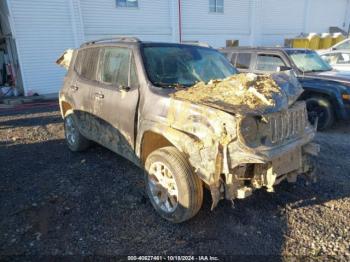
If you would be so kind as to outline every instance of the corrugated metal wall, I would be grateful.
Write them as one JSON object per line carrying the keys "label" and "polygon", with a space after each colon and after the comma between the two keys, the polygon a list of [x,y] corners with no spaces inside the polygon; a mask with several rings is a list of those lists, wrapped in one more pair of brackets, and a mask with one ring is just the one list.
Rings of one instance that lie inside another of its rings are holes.
{"label": "corrugated metal wall", "polygon": [[307,33],[314,32],[319,33],[328,32],[330,26],[336,26],[346,30],[348,29],[349,18],[350,12],[347,13],[347,8],[350,8],[348,4],[348,0],[292,0],[256,0],[261,2],[261,7],[259,12],[261,16],[261,26],[260,30],[261,34],[260,40],[260,45],[282,45],[285,38],[294,37],[302,33]]}
{"label": "corrugated metal wall", "polygon": [[65,71],[55,65],[55,61],[62,52],[67,48],[76,46],[75,40],[78,40],[74,33],[72,17],[72,7],[69,0],[57,0],[53,1],[37,0],[26,1],[24,0],[11,0],[9,5],[10,13],[12,17],[14,31],[21,68],[24,87],[26,95],[36,93],[40,94],[57,93],[61,85]]}
{"label": "corrugated metal wall", "polygon": [[[26,94],[33,93],[45,94],[58,92],[65,72],[54,64],[55,58],[68,47],[75,47],[85,40],[121,35],[139,36],[142,40],[163,41],[178,41],[179,37],[178,18],[178,0],[138,0],[138,8],[118,8],[115,0],[56,0],[52,1],[44,0],[6,0],[9,4],[11,19],[13,23],[14,33],[16,40]],[[327,32],[329,26],[337,26],[347,30],[350,19],[349,0],[243,0],[224,0],[224,13],[209,13],[209,0],[181,0],[182,6],[182,39],[204,41],[215,47],[225,46],[225,41],[229,39],[239,39],[241,45],[282,45],[285,38],[295,36],[303,32]]]}
{"label": "corrugated metal wall", "polygon": [[[334,1],[326,0],[319,0],[317,1],[310,1],[309,14],[307,18],[306,27],[306,31],[319,32],[324,32],[330,26],[343,26],[343,23],[346,22],[346,18],[349,22],[349,18],[344,17],[347,15],[350,16],[349,9],[346,15],[347,4],[348,0],[332,0]],[[350,6],[347,7],[350,9]]]}
{"label": "corrugated metal wall", "polygon": [[249,42],[251,30],[251,2],[254,0],[244,0],[246,1],[236,0],[224,1],[224,13],[209,13],[209,1],[205,0],[182,0],[183,40],[194,40],[207,42],[213,46],[224,46],[226,39],[240,39],[240,43],[247,45]]}
{"label": "corrugated metal wall", "polygon": [[283,44],[283,39],[291,36],[295,36],[303,32],[304,20],[304,8],[305,0],[263,0],[260,12],[261,16],[261,34],[262,32],[261,40],[261,44],[266,45],[276,44],[278,43]]}
{"label": "corrugated metal wall", "polygon": [[140,0],[138,3],[138,8],[126,8],[116,7],[116,0],[81,0],[81,8],[85,33],[85,37],[87,40],[119,35],[130,35],[137,36],[145,40],[171,41],[172,39],[171,8],[169,0]]}

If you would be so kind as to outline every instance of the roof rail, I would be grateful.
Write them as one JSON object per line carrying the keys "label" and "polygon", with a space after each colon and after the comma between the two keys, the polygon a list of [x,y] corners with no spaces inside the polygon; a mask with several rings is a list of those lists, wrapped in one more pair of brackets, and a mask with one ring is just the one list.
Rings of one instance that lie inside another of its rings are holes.
{"label": "roof rail", "polygon": [[134,42],[136,43],[141,42],[139,38],[135,37],[123,36],[119,36],[121,37],[115,37],[105,38],[89,41],[82,44],[81,47],[97,43],[104,42],[110,42],[114,41],[121,42]]}
{"label": "roof rail", "polygon": [[208,43],[204,42],[196,41],[182,41],[181,43],[185,44],[196,45],[198,46],[211,48],[211,47]]}

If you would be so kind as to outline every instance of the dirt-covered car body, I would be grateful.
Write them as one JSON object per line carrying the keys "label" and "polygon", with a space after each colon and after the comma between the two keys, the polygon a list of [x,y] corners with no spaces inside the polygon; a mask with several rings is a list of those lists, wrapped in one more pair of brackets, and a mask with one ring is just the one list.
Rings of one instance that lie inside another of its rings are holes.
{"label": "dirt-covered car body", "polygon": [[[231,200],[248,196],[256,188],[266,187],[269,191],[273,191],[273,186],[285,179],[294,182],[298,174],[310,174],[313,170],[309,157],[318,153],[318,146],[310,142],[315,134],[315,128],[308,123],[304,101],[296,101],[301,89],[297,82],[289,81],[289,75],[275,76],[276,82],[285,87],[279,103],[260,112],[252,110],[241,110],[217,103],[194,103],[189,100],[176,98],[177,87],[166,88],[155,85],[149,78],[142,48],[149,46],[185,46],[180,44],[154,43],[146,43],[127,38],[116,41],[91,42],[74,51],[70,65],[60,95],[60,106],[63,119],[72,113],[79,124],[79,131],[87,138],[98,143],[123,156],[139,166],[144,167],[146,160],[151,153],[160,148],[171,146],[175,147],[186,156],[195,174],[210,188],[213,200],[212,208],[223,198]],[[124,84],[110,85],[101,79],[99,72],[103,67],[103,59],[110,48],[121,48],[126,50],[128,63]],[[91,57],[97,62],[95,67],[82,69]],[[82,59],[78,54],[84,54]]]}

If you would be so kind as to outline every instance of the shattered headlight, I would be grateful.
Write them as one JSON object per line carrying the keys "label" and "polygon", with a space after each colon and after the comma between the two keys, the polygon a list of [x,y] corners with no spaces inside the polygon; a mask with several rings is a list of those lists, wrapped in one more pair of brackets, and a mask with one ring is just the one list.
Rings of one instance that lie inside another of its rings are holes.
{"label": "shattered headlight", "polygon": [[258,134],[258,124],[257,120],[253,117],[244,117],[240,120],[239,125],[239,136],[242,141],[242,142],[251,147],[256,147],[259,145]]}

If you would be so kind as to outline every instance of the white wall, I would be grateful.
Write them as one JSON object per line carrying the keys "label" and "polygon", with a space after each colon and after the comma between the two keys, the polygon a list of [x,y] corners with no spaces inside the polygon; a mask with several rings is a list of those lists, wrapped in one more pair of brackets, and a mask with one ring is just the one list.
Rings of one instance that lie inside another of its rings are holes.
{"label": "white wall", "polygon": [[25,95],[36,93],[40,94],[57,93],[63,80],[65,74],[65,70],[57,66],[55,62],[59,55],[66,49],[76,46],[80,40],[78,38],[79,34],[74,35],[80,26],[75,26],[74,17],[79,17],[74,13],[74,9],[69,0],[57,0],[53,1],[39,0],[33,0],[29,1],[21,0],[9,0],[9,6],[10,14],[12,18],[14,30],[13,35],[17,45],[17,49],[22,73]]}
{"label": "white wall", "polygon": [[126,35],[137,36],[144,40],[171,41],[173,36],[171,15],[172,17],[171,0],[139,0],[139,8],[121,8],[116,6],[116,0],[81,0],[81,9],[85,34],[85,38],[88,40],[120,35]]}
{"label": "white wall", "polygon": [[[186,41],[204,41],[215,47],[223,47],[227,39],[239,39],[241,45],[283,45],[285,38],[294,37],[304,32],[327,32],[330,26],[337,26],[347,30],[349,21],[350,11],[346,14],[348,0],[243,0],[224,0],[224,13],[209,13],[209,0],[181,0],[182,39]],[[80,0],[81,11],[84,30],[84,38],[88,40],[112,36],[123,35],[137,36],[146,41],[177,41],[179,37],[178,22],[178,0],[139,0],[139,8],[117,8],[115,0]]]}
{"label": "white wall", "polygon": [[350,16],[350,13],[346,14],[347,8],[350,8],[350,6],[347,7],[348,0],[324,0],[310,1],[309,11],[309,14],[307,18],[306,27],[306,31],[315,32],[327,32],[329,26],[337,26],[342,28],[347,31],[348,27],[346,25],[349,19],[345,16]]}
{"label": "white wall", "polygon": [[183,39],[189,41],[194,40],[207,42],[213,46],[225,46],[226,39],[240,39],[240,43],[246,45],[249,43],[251,31],[251,2],[254,0],[244,0],[246,1],[236,0],[224,1],[224,13],[209,13],[209,0],[182,0],[182,15]]}
{"label": "white wall", "polygon": [[[0,3],[8,2],[11,19],[13,23],[13,34],[15,38],[22,70],[23,82],[26,94],[33,93],[44,94],[58,92],[62,82],[65,71],[54,64],[55,60],[65,49],[78,46],[83,42],[88,40],[121,35],[137,36],[146,41],[172,41],[177,42],[179,38],[178,17],[178,0],[139,0],[139,8],[118,8],[115,0],[1,0]],[[329,26],[336,26],[347,30],[350,22],[350,0],[224,0],[224,13],[209,13],[209,0],[181,0],[182,6],[182,39],[189,41],[197,40],[207,42],[214,47],[223,47],[227,39],[238,39],[241,45],[283,45],[285,38],[294,37],[303,32],[327,32]]]}
{"label": "white wall", "polygon": [[330,26],[336,26],[346,31],[348,30],[350,12],[347,12],[350,7],[348,4],[349,0],[292,0],[256,0],[261,2],[259,11],[261,19],[261,26],[260,30],[261,34],[260,39],[261,37],[260,45],[283,45],[284,39],[294,37],[302,33],[307,33],[314,32],[319,33],[328,32]]}

